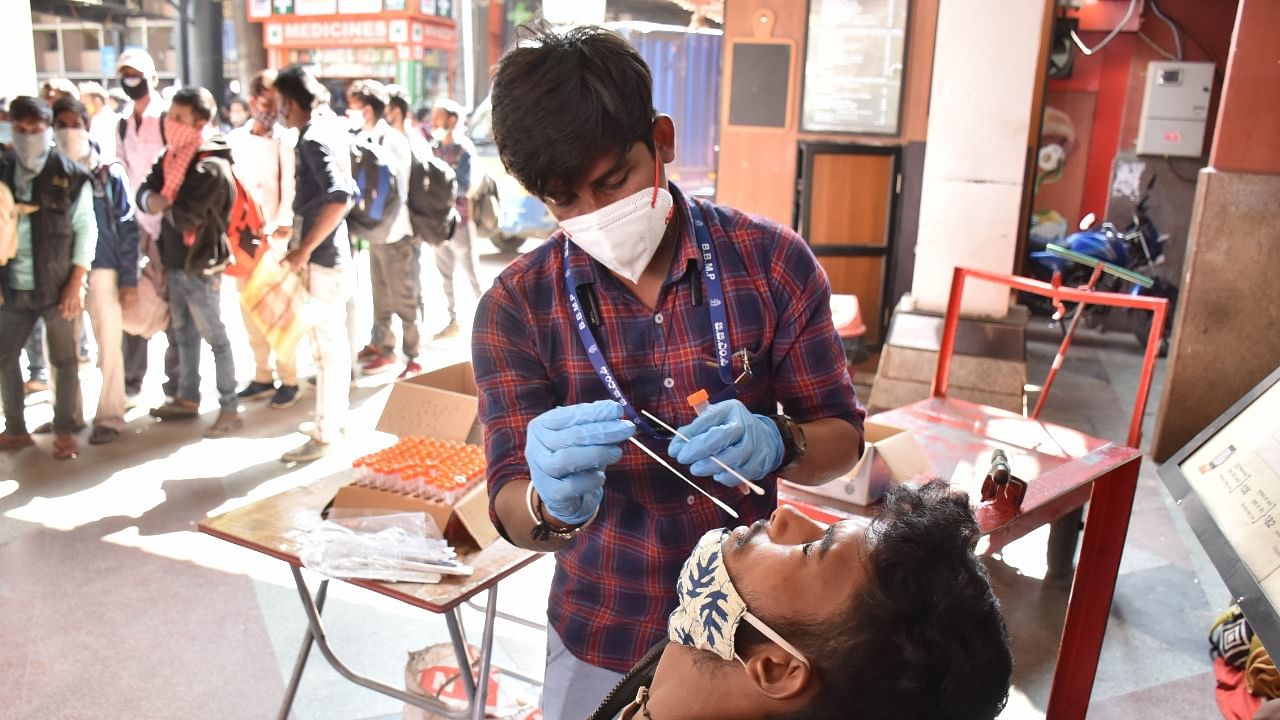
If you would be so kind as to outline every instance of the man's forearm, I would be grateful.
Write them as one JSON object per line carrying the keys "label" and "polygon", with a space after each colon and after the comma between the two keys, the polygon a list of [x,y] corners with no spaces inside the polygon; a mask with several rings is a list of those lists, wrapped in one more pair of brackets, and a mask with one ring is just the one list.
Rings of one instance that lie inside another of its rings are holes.
{"label": "man's forearm", "polygon": [[65,292],[72,288],[79,289],[83,287],[88,270],[82,266],[73,264],[70,276],[66,284],[63,289]]}
{"label": "man's forearm", "polygon": [[350,204],[349,202],[335,202],[326,204],[320,208],[315,221],[299,247],[302,251],[309,255],[333,233],[345,217]]}
{"label": "man's forearm", "polygon": [[847,421],[837,418],[826,418],[801,425],[804,431],[807,449],[804,457],[779,471],[779,475],[794,483],[804,485],[821,485],[849,471],[859,459],[859,454],[854,451],[861,445],[860,432]]}
{"label": "man's forearm", "polygon": [[517,546],[541,552],[554,552],[568,545],[571,541],[549,538],[543,541],[535,541],[532,536],[535,523],[529,512],[527,497],[531,480],[519,479],[509,482],[503,486],[495,499],[494,505],[498,518],[511,542]]}

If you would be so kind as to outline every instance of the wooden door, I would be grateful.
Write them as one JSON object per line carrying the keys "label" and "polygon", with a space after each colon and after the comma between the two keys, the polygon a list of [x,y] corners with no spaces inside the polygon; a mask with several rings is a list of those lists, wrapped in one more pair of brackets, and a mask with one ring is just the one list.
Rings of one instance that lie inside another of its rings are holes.
{"label": "wooden door", "polygon": [[877,348],[882,341],[890,309],[886,305],[891,242],[898,184],[898,152],[896,148],[807,143],[801,145],[802,169],[798,230],[810,244],[830,279],[833,294],[852,294],[858,297],[867,332],[865,339],[869,346]]}

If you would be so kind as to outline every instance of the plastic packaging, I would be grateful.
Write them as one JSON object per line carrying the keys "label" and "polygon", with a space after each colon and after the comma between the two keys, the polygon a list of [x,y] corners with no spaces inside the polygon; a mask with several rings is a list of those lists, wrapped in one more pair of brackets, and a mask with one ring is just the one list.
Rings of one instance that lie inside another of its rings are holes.
{"label": "plastic packaging", "polygon": [[310,531],[303,540],[300,557],[304,566],[335,578],[354,578],[395,582],[436,583],[445,575],[471,575],[472,568],[458,562],[456,552],[440,537],[441,533],[433,520],[424,513],[387,513],[354,517],[331,517]]}

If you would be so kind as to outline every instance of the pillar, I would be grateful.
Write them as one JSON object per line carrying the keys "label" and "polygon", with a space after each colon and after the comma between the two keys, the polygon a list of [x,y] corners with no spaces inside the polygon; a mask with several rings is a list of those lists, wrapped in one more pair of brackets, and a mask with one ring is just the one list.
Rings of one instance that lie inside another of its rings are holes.
{"label": "pillar", "polygon": [[1152,447],[1156,461],[1165,460],[1280,364],[1280,283],[1280,224],[1275,221],[1276,200],[1280,197],[1280,115],[1274,109],[1275,88],[1280,87],[1280,65],[1276,61],[1276,47],[1280,47],[1280,4],[1270,0],[1240,0],[1209,162],[1199,175],[1166,375]]}
{"label": "pillar", "polygon": [[35,95],[38,89],[36,85],[36,71],[31,12],[30,7],[16,4],[5,15],[6,21],[0,25],[0,66],[6,69],[0,75],[0,97],[12,99],[16,95]]}
{"label": "pillar", "polygon": [[[918,309],[941,313],[946,309],[953,270],[957,263],[1005,274],[1013,270],[1019,232],[1029,147],[1034,146],[1033,125],[1041,78],[1049,3],[996,0],[943,0],[939,6],[917,243],[911,293]],[[1008,290],[976,282],[965,294],[963,308],[965,315],[1001,319],[1008,309]]]}

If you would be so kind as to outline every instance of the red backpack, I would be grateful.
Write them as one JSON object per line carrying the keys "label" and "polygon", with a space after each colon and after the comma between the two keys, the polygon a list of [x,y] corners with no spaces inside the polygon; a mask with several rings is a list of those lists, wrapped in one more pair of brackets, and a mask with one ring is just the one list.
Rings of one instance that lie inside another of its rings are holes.
{"label": "red backpack", "polygon": [[235,187],[235,196],[229,216],[226,232],[234,262],[226,269],[225,273],[234,277],[250,277],[262,253],[267,246],[265,237],[266,223],[261,207],[246,190],[242,181],[232,166],[232,175]]}

